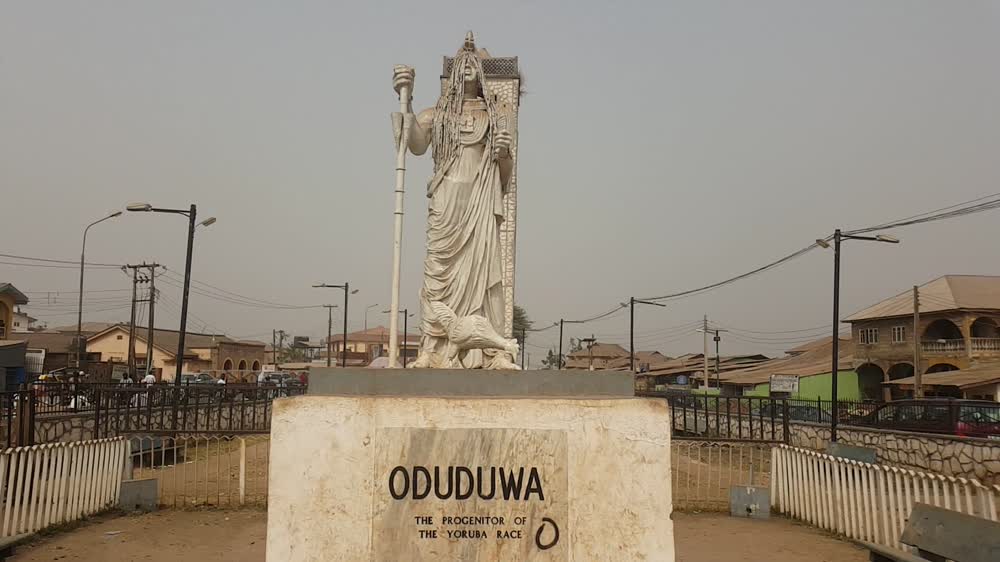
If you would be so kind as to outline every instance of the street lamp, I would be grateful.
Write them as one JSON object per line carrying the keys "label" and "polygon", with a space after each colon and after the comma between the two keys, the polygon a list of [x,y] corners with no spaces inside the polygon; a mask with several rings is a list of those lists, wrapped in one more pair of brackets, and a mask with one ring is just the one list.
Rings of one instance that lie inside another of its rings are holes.
{"label": "street lamp", "polygon": [[[661,303],[645,300],[637,299],[631,296],[628,305],[630,309],[630,369],[634,374],[635,370],[634,330],[634,312],[635,304],[643,304],[664,307],[667,305]],[[621,303],[624,308],[625,303]]]}
{"label": "street lamp", "polygon": [[344,293],[343,341],[342,356],[342,367],[346,368],[347,348],[348,313],[348,298],[349,294],[356,294],[359,290],[350,291],[349,287],[349,283],[346,282],[339,285],[335,284],[319,283],[313,285],[312,288],[331,288],[342,289]]}
{"label": "street lamp", "polygon": [[559,324],[559,353],[557,358],[558,360],[558,370],[562,370],[564,364],[562,352],[563,352],[564,328],[564,324],[568,323],[573,324],[581,324],[585,321],[575,320],[570,320],[560,319]]}
{"label": "street lamp", "polygon": [[106,216],[89,224],[84,230],[80,262],[79,296],[78,301],[78,322],[75,347],[76,349],[76,357],[75,366],[78,371],[81,367],[81,363],[80,359],[81,353],[85,353],[85,349],[82,344],[82,311],[84,284],[85,252],[87,235],[90,228],[95,225],[105,221],[122,215],[122,211],[113,211]]}
{"label": "street lamp", "polygon": [[129,212],[152,212],[184,215],[188,217],[189,223],[185,269],[182,298],[179,333],[174,384],[179,387],[181,383],[185,345],[186,329],[191,275],[194,235],[196,227],[200,226],[207,227],[216,222],[216,217],[210,217],[198,223],[196,217],[197,213],[196,204],[191,204],[189,209],[177,209],[157,208],[148,203],[133,203],[126,206]]}
{"label": "street lamp", "polygon": [[[408,318],[414,316],[414,314],[408,313],[408,309],[404,309],[397,312],[402,315],[404,320],[403,339],[403,359],[402,366],[405,370],[407,362],[408,342]],[[384,310],[383,313],[387,314],[391,314],[391,310]],[[389,366],[395,368],[392,364]]]}
{"label": "street lamp", "polygon": [[[897,238],[888,235],[864,236],[849,234],[843,234],[840,229],[836,229],[832,237],[834,252],[834,261],[832,347],[831,389],[832,393],[831,408],[831,442],[837,442],[837,428],[839,420],[838,387],[839,347],[839,322],[840,272],[840,250],[842,240],[855,240],[872,241],[896,244],[900,242]],[[817,239],[816,244],[825,249],[831,248],[828,239]]]}
{"label": "street lamp", "polygon": [[367,321],[368,313],[370,309],[378,306],[377,302],[376,304],[373,304],[369,305],[365,308],[364,327],[365,332],[367,332],[368,328]]}

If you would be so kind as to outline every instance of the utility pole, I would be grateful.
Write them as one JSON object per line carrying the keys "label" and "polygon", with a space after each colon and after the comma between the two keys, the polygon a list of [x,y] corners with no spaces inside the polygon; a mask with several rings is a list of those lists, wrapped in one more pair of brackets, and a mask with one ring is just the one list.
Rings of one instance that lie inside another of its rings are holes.
{"label": "utility pole", "polygon": [[284,343],[283,343],[286,336],[286,332],[283,330],[279,330],[278,334],[279,336],[279,349],[283,349],[284,347]]}
{"label": "utility pole", "polygon": [[338,305],[324,305],[324,307],[328,309],[328,325],[327,348],[327,367],[332,367],[332,310]]}
{"label": "utility pole", "polygon": [[913,333],[912,333],[913,347],[914,397],[919,399],[924,397],[922,382],[921,353],[921,345],[919,333],[920,313],[919,286],[913,285],[913,305],[914,309],[913,320]]}
{"label": "utility pole", "polygon": [[629,336],[630,346],[630,369],[634,374],[635,370],[635,359],[634,336],[634,312],[635,304],[644,304],[665,307],[666,305],[656,302],[638,299],[631,296],[629,300],[630,316],[630,332]]}
{"label": "utility pole", "polygon": [[596,339],[593,334],[590,338],[583,338],[581,341],[587,344],[589,360],[588,370],[593,371],[593,347],[597,340]]}
{"label": "utility pole", "polygon": [[407,365],[408,343],[408,318],[409,316],[408,309],[404,308],[402,312],[404,320],[403,341],[403,354],[402,367],[405,369]]}
{"label": "utility pole", "polygon": [[522,326],[521,343],[521,369],[524,370],[525,368],[525,360],[526,338],[526,329]]}
{"label": "utility pole", "polygon": [[[155,269],[162,266],[156,263],[148,264],[144,262],[140,264],[128,264],[124,267],[133,271],[133,286],[128,351],[128,367],[130,377],[137,378],[137,370],[136,343],[137,335],[136,316],[138,303],[149,303],[149,321],[147,333],[147,344],[145,374],[151,373],[153,339],[155,316]],[[150,283],[150,289],[149,298],[139,300],[137,287],[142,283]],[[149,271],[149,275],[140,277],[138,272],[141,268]]]}
{"label": "utility pole", "polygon": [[272,329],[272,362],[276,371],[277,369],[277,330]]}
{"label": "utility pole", "polygon": [[156,300],[155,277],[155,270],[160,264],[153,263],[149,265],[149,273],[150,291],[148,300],[149,304],[149,315],[147,343],[146,375],[152,374],[152,361],[155,325],[155,304]]}
{"label": "utility pole", "polygon": [[561,370],[563,367],[563,340],[564,324],[564,320],[560,318],[559,325],[559,350],[557,359],[558,365],[558,370]]}
{"label": "utility pole", "polygon": [[720,343],[721,341],[720,332],[724,332],[728,330],[714,329],[714,338],[716,349],[715,366],[715,370],[717,386],[720,390],[721,395],[721,382],[720,371],[721,373],[720,364],[721,359],[720,350]]}
{"label": "utility pole", "polygon": [[128,373],[131,378],[135,378],[135,348],[137,300],[138,270],[138,266],[126,265],[126,268],[131,268],[133,273],[132,285],[131,309],[127,357]]}
{"label": "utility pole", "polygon": [[708,351],[708,324],[707,315],[705,315],[703,321],[703,371],[704,385],[706,392],[709,387],[709,374]]}

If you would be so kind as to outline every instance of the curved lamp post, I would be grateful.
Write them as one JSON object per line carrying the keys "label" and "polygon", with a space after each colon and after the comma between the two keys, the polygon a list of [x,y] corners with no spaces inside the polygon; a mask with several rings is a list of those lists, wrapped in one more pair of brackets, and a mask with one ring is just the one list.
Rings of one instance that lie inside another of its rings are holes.
{"label": "curved lamp post", "polygon": [[80,262],[79,296],[78,301],[78,321],[75,348],[76,346],[76,356],[75,367],[78,371],[81,366],[80,355],[85,352],[85,348],[82,344],[82,313],[84,282],[85,260],[85,254],[87,235],[90,228],[104,221],[121,216],[123,211],[115,211],[102,218],[89,224],[84,230]]}
{"label": "curved lamp post", "polygon": [[189,209],[175,209],[157,208],[147,203],[134,203],[127,206],[127,210],[131,212],[154,212],[185,215],[189,218],[189,224],[185,270],[183,288],[178,344],[178,349],[176,357],[176,367],[174,384],[179,387],[181,383],[185,342],[192,260],[194,235],[197,226],[208,226],[215,223],[217,219],[211,216],[200,223],[196,222],[197,206],[192,204]]}
{"label": "curved lamp post", "polygon": [[349,294],[356,294],[359,290],[350,291],[348,282],[341,284],[336,284],[318,283],[313,285],[313,288],[335,288],[344,290],[344,317],[342,352],[342,367],[346,367],[347,352],[348,308],[348,298]]}
{"label": "curved lamp post", "polygon": [[[837,428],[839,420],[838,387],[839,347],[839,322],[840,272],[840,250],[842,240],[855,240],[872,241],[896,244],[900,242],[897,238],[885,235],[863,236],[842,233],[838,228],[832,236],[834,253],[834,280],[832,342],[831,401],[831,442],[837,442]],[[816,240],[816,244],[825,249],[831,248],[829,242],[830,238]],[[817,415],[821,419],[821,411]]]}

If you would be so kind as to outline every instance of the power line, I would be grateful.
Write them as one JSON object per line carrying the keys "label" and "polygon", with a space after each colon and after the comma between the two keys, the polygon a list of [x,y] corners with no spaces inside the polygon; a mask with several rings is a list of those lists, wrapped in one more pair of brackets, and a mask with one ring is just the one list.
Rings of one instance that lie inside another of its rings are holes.
{"label": "power line", "polygon": [[[0,253],[0,257],[24,260],[29,261],[34,261],[50,263],[67,264],[79,267],[79,260],[65,260],[28,256],[24,256],[2,253]],[[84,262],[85,266],[98,267],[105,267],[118,268],[122,266],[122,264],[112,264],[88,262]]]}
{"label": "power line", "polygon": [[848,235],[872,232],[878,230],[888,230],[916,224],[920,224],[974,214],[994,209],[1000,208],[1000,193],[993,194],[950,206],[890,222],[846,232]]}
{"label": "power line", "polygon": [[688,296],[705,292],[742,280],[761,273],[793,260],[813,250],[820,246],[815,242],[812,244],[767,264],[742,274],[714,283],[693,289],[673,293],[655,297],[643,297],[642,300],[658,301],[674,299],[681,297]]}

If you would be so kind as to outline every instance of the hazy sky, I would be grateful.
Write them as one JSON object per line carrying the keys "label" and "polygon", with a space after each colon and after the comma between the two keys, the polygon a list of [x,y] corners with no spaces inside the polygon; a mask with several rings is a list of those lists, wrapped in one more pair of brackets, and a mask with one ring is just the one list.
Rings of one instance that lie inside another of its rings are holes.
{"label": "hazy sky", "polygon": [[[1000,191],[1000,2],[934,1],[446,2],[169,2],[0,0],[0,253],[76,260],[84,225],[133,200],[171,208],[197,203],[200,215],[218,217],[217,223],[197,234],[194,279],[255,299],[298,305],[339,303],[342,293],[309,288],[316,281],[349,282],[361,291],[351,299],[350,328],[359,328],[370,304],[369,325],[385,323],[390,284],[394,162],[389,113],[399,107],[390,83],[393,63],[416,67],[415,105],[433,104],[442,55],[454,54],[469,28],[494,56],[519,56],[528,89],[521,106],[516,299],[539,325],[596,314],[631,296],[651,296],[696,287],[754,268],[833,231],[883,222]],[[637,347],[673,353],[700,351],[701,337],[688,328],[703,315],[738,330],[723,338],[723,352],[780,352],[830,325],[831,252],[816,251],[770,273],[697,297],[637,311]],[[945,273],[1000,274],[1000,213],[897,230],[902,245],[845,243],[843,267],[843,315]],[[174,215],[131,214],[91,229],[88,260],[115,263],[157,260],[182,275],[186,223]],[[326,331],[326,310],[266,310],[193,295],[191,329],[218,329],[234,336],[269,340],[272,327],[315,337]],[[52,325],[73,323],[77,270],[0,264],[0,278],[31,294],[31,311]],[[421,269],[429,157],[409,157],[402,305],[416,308]],[[89,270],[86,311],[86,320],[126,320],[129,282],[120,271]],[[566,330],[568,336],[596,335],[600,340],[627,342],[628,315]],[[176,328],[179,290],[165,281],[157,325]],[[558,337],[552,330],[528,336],[533,364]]]}

